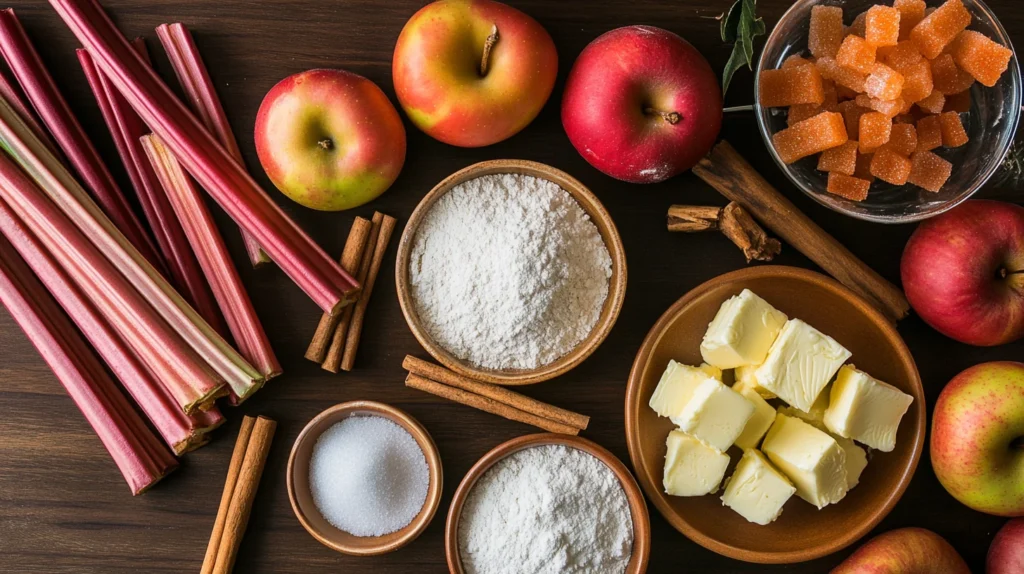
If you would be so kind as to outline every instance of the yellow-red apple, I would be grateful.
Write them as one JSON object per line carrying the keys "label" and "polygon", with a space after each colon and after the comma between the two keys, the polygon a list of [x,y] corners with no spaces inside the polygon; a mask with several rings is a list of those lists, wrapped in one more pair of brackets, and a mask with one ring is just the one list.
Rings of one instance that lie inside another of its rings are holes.
{"label": "yellow-red apple", "polygon": [[830,574],[971,574],[968,566],[954,548],[943,538],[932,531],[921,528],[910,527],[889,531],[872,538],[838,566],[832,570]]}
{"label": "yellow-red apple", "polygon": [[316,210],[335,211],[352,208],[369,202],[387,190],[401,172],[406,152],[406,135],[401,119],[394,107],[377,85],[362,76],[341,70],[314,69],[287,77],[274,86],[265,97],[259,109],[255,126],[255,142],[259,159],[268,176],[278,189],[297,203]]}
{"label": "yellow-red apple", "polygon": [[634,183],[653,183],[665,180],[690,168],[709,152],[720,130],[723,112],[721,92],[716,75],[705,58],[689,43],[669,31],[650,26],[628,26],[605,33],[590,43],[578,57],[567,79],[561,111],[563,125],[572,144],[590,164],[611,177]]}
{"label": "yellow-red apple", "polygon": [[1024,516],[1024,363],[1010,362],[988,362],[966,369],[951,380],[941,392],[934,408],[930,446],[932,466],[939,480],[948,492],[965,505],[981,512],[1005,516]]}
{"label": "yellow-red apple", "polygon": [[449,144],[465,147],[486,146],[506,139],[526,127],[539,113],[552,91],[557,73],[557,51],[549,34],[537,21],[515,8],[490,0],[440,0],[424,6],[407,22],[398,39],[393,56],[393,79],[399,102],[414,124],[430,136]]}

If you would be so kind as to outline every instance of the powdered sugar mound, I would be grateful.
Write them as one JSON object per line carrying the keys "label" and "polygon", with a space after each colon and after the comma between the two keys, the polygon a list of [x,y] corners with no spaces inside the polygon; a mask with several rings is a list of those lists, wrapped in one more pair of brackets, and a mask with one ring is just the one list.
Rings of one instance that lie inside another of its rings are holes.
{"label": "powdered sugar mound", "polygon": [[609,290],[612,260],[596,226],[571,195],[553,182],[527,175],[498,174],[479,177],[454,187],[434,204],[423,220],[415,238],[410,263],[411,292],[418,315],[432,339],[455,356],[481,367],[497,369],[529,369],[548,364],[568,353],[587,337],[597,322]]}
{"label": "powdered sugar mound", "polygon": [[622,574],[632,554],[633,536],[631,517],[625,493],[613,472],[594,456],[580,450],[563,446],[539,446],[520,451],[498,462],[479,479],[470,493],[462,510],[458,534],[461,560],[467,574]]}

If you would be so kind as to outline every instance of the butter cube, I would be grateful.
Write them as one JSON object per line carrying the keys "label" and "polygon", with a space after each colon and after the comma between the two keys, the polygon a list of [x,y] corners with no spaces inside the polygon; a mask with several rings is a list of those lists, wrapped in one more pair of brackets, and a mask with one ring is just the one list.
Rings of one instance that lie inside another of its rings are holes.
{"label": "butter cube", "polygon": [[744,397],[719,381],[712,379],[705,379],[696,386],[691,397],[679,415],[671,417],[672,422],[682,430],[718,450],[725,451],[733,444],[743,431],[745,426],[754,413],[754,406]]}
{"label": "butter cube", "polygon": [[899,423],[913,401],[913,397],[888,384],[876,379],[848,364],[840,370],[832,389],[829,407],[825,414],[824,421],[829,430],[841,436],[855,440],[870,447],[886,452],[893,451]]}
{"label": "butter cube", "polygon": [[828,430],[823,420],[828,401],[829,388],[825,389],[808,414],[789,406],[778,409],[779,414],[799,418],[818,429],[826,432],[836,440],[846,455],[847,486],[850,490],[859,483],[859,478],[868,463],[867,452],[852,440],[835,434]]}
{"label": "butter cube", "polygon": [[776,410],[770,405],[761,396],[751,389],[745,388],[738,392],[754,406],[753,414],[746,424],[741,434],[735,441],[736,446],[746,450],[756,448],[773,423],[776,415]]}
{"label": "butter cube", "polygon": [[799,419],[778,414],[762,445],[762,450],[768,457],[795,485],[799,497],[819,508],[840,501],[848,491],[845,453],[836,440],[826,433]]}
{"label": "butter cube", "polygon": [[771,348],[765,361],[756,371],[755,376],[758,383],[789,404],[805,412],[809,411],[822,391],[845,361],[850,357],[851,353],[836,341],[799,319],[792,319],[785,324]]}
{"label": "butter cube", "polygon": [[723,381],[723,374],[722,369],[713,366],[706,363],[702,363],[698,368],[709,376],[719,381]]}
{"label": "butter cube", "polygon": [[723,504],[729,507],[751,522],[761,525],[768,525],[781,515],[785,502],[797,491],[789,480],[771,465],[759,451],[752,449],[746,449],[733,474],[727,482],[722,498]]}
{"label": "butter cube", "polygon": [[675,496],[700,496],[715,492],[723,478],[730,460],[728,455],[707,445],[682,431],[676,430],[669,433],[666,443],[667,448],[663,479],[663,485],[666,493]]}
{"label": "butter cube", "polygon": [[686,365],[670,360],[649,402],[649,406],[662,417],[676,417],[681,415],[697,386],[705,380],[714,380],[707,370]]}
{"label": "butter cube", "polygon": [[700,349],[704,361],[722,369],[734,368],[745,365],[761,364],[788,316],[773,307],[748,289],[744,289],[740,294],[725,301],[710,324],[701,344]]}
{"label": "butter cube", "polygon": [[733,389],[739,391],[744,388],[748,388],[754,390],[762,397],[767,400],[777,398],[775,394],[768,390],[758,384],[755,373],[757,369],[760,365],[743,365],[745,366],[736,367],[734,371],[734,380]]}

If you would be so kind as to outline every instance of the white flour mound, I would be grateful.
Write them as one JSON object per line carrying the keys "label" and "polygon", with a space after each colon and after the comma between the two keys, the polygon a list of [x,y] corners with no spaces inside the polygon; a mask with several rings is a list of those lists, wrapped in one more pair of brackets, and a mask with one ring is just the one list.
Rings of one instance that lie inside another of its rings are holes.
{"label": "white flour mound", "polygon": [[587,337],[598,320],[609,290],[612,260],[596,226],[571,195],[553,182],[527,175],[499,174],[479,177],[454,187],[434,204],[424,218],[414,240],[410,264],[411,290],[417,313],[432,339],[457,357],[486,369],[531,369],[551,363],[566,354]]}

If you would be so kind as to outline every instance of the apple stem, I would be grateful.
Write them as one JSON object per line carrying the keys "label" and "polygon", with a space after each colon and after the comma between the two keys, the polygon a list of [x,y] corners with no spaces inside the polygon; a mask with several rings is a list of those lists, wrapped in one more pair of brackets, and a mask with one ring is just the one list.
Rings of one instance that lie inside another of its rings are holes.
{"label": "apple stem", "polygon": [[326,138],[318,141],[318,145],[322,150],[327,151],[331,150],[333,147],[333,142],[329,139]]}
{"label": "apple stem", "polygon": [[1004,279],[1011,275],[1020,274],[1024,273],[1024,269],[1016,270],[1009,270],[1004,267],[1000,269],[1000,279]]}
{"label": "apple stem", "polygon": [[666,112],[655,109],[651,107],[646,107],[643,112],[648,115],[657,115],[673,126],[682,120],[682,116],[677,112]]}
{"label": "apple stem", "polygon": [[482,77],[488,75],[489,67],[490,54],[499,37],[498,29],[496,25],[492,25],[492,30],[486,39],[483,49],[479,72]]}

